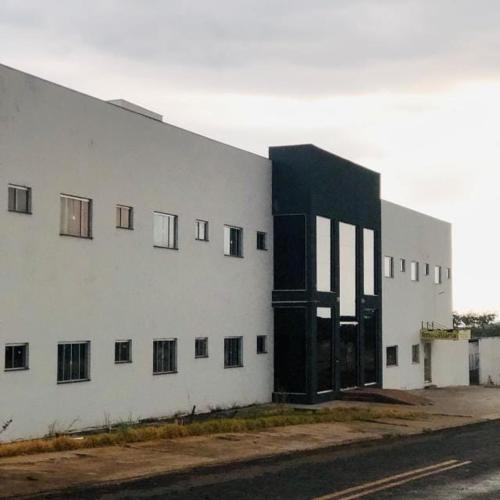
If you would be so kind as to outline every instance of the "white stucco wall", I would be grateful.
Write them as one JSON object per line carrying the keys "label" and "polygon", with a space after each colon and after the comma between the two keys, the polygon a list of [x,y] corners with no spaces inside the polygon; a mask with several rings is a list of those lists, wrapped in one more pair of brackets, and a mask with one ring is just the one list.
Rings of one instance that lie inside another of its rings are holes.
{"label": "white stucco wall", "polygon": [[496,385],[500,385],[500,338],[496,337],[491,337],[489,338],[481,338],[479,341],[479,375],[481,384],[487,384],[492,383]]}
{"label": "white stucco wall", "polygon": [[[382,277],[383,291],[383,386],[389,388],[413,389],[424,386],[424,347],[420,339],[420,330],[422,322],[433,322],[448,328],[452,328],[452,280],[447,278],[447,268],[452,268],[451,239],[451,224],[389,202],[382,200],[382,270],[384,256],[394,257],[394,278]],[[432,341],[432,383],[439,386],[468,384],[467,341]],[[386,367],[386,346],[398,345],[398,366]],[[411,261],[419,262],[420,274],[419,281],[411,281]],[[442,284],[438,285],[434,283],[434,265],[442,265]],[[412,347],[415,343],[420,345],[420,362],[416,364],[412,363]],[[406,272],[401,272],[399,266],[400,257],[406,259]],[[425,276],[425,262],[430,265],[430,274]]]}
{"label": "white stucco wall", "polygon": [[[269,160],[131,112],[0,65],[0,323],[0,420],[14,419],[3,439],[44,435],[53,422],[61,431],[76,419],[74,426],[80,428],[123,419],[162,416],[196,407],[199,412],[217,406],[270,401],[272,389],[272,251],[271,164]],[[91,382],[57,384],[57,342],[82,340],[91,341]],[[93,199],[93,240],[59,236],[60,192]],[[179,251],[153,248],[152,212],[156,210],[179,215]],[[178,374],[152,376],[153,338],[178,338]],[[14,342],[29,342],[30,367],[28,371],[4,372],[4,344]],[[7,183],[31,186],[33,216],[7,212]],[[223,256],[223,224],[244,227],[244,259]],[[244,337],[244,368],[224,369],[223,338],[236,335]],[[134,206],[134,231],[115,229],[115,204]],[[132,339],[133,363],[114,364],[114,342],[118,339]],[[194,338],[201,336],[209,337],[209,359],[194,359]],[[194,240],[194,219],[209,220],[209,243]],[[256,251],[256,231],[267,231],[269,251]],[[268,354],[256,355],[256,335],[268,334]]]}

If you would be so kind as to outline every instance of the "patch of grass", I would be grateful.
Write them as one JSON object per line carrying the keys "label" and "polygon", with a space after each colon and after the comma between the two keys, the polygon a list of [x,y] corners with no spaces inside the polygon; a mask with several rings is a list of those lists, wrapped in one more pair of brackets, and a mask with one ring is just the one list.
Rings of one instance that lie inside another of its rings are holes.
{"label": "patch of grass", "polygon": [[293,408],[276,405],[270,405],[259,408],[249,408],[232,418],[211,419],[187,424],[178,423],[170,423],[155,425],[140,425],[136,426],[120,425],[111,431],[77,437],[64,436],[0,444],[0,458],[21,455],[60,451],[95,448],[107,446],[117,446],[133,443],[157,440],[226,433],[234,433],[253,432],[278,427],[320,423],[361,421],[388,418],[392,418],[409,420],[423,418],[426,414],[387,408],[369,408],[341,407],[316,411],[310,410],[294,410]]}

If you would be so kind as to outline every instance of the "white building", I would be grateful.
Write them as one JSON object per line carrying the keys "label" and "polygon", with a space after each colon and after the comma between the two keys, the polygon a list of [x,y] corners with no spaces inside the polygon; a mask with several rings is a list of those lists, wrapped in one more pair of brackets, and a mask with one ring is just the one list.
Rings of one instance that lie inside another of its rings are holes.
{"label": "white building", "polygon": [[[172,415],[176,413],[269,401],[274,396],[310,402],[334,398],[340,390],[353,386],[382,385],[407,388],[424,386],[422,355],[419,367],[410,364],[411,346],[418,344],[421,321],[433,321],[448,325],[451,317],[451,283],[445,275],[451,263],[450,226],[379,200],[379,175],[310,145],[272,148],[269,159],[206,138],[162,122],[160,116],[124,101],[105,102],[0,65],[0,347],[6,355],[0,357],[0,422],[13,419],[2,439],[7,440],[102,425],[110,422]],[[461,370],[451,375],[443,363],[461,351],[460,343],[434,341],[432,356],[432,383],[463,383]],[[442,267],[442,283],[436,286],[424,272],[424,263]],[[382,278],[383,255],[394,257],[394,279]],[[386,367],[385,348],[398,345],[398,367]],[[413,283],[409,277],[412,260],[420,262],[420,283]],[[407,258],[408,272],[402,277],[397,268],[399,257]],[[402,229],[399,216],[409,223]]]}

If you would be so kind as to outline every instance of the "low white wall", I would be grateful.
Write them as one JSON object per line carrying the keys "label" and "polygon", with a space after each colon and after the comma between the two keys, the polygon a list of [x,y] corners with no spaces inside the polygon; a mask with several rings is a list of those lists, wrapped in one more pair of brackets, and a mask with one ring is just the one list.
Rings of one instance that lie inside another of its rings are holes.
{"label": "low white wall", "polygon": [[495,338],[483,338],[479,340],[479,362],[480,384],[487,384],[492,382],[496,385],[500,385],[500,338],[493,337]]}
{"label": "low white wall", "polygon": [[432,383],[438,387],[452,386],[469,385],[468,341],[436,340],[432,342]]}

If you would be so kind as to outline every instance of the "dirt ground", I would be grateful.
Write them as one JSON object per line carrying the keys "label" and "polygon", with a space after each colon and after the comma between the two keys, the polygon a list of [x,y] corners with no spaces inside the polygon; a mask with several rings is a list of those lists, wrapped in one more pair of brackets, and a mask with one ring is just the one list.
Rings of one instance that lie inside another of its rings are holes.
{"label": "dirt ground", "polygon": [[[4,498],[38,494],[77,486],[121,481],[197,467],[245,460],[352,443],[361,441],[381,439],[390,436],[415,434],[477,422],[483,420],[500,418],[500,390],[480,387],[462,387],[457,388],[414,391],[433,402],[432,406],[413,407],[401,406],[400,409],[422,412],[428,415],[417,420],[386,419],[375,421],[302,425],[279,428],[253,433],[231,434],[173,439],[94,449],[41,454],[0,459],[0,497]],[[336,402],[324,404],[330,406],[379,406],[374,403]]]}

